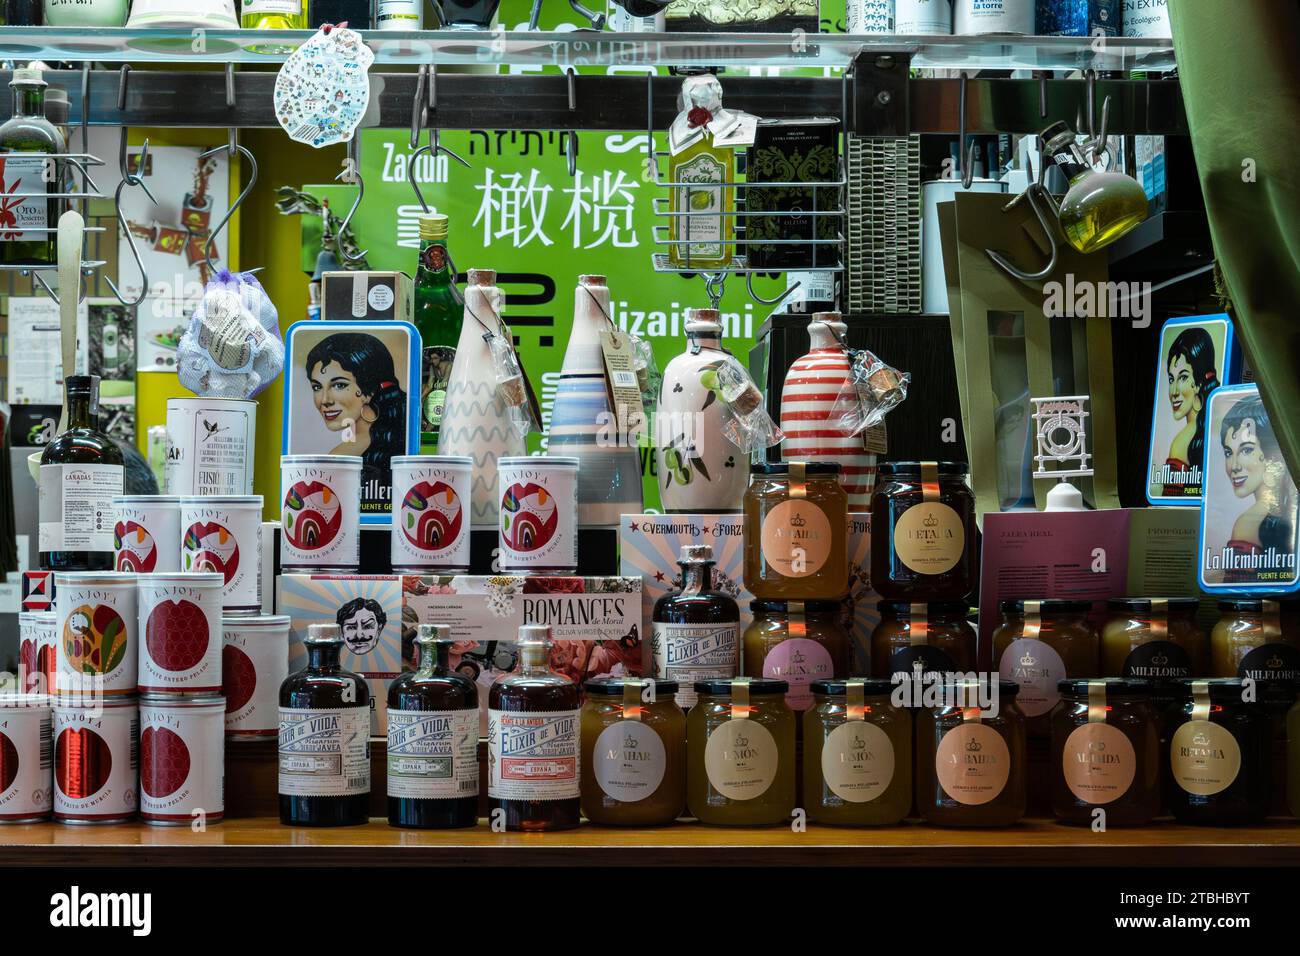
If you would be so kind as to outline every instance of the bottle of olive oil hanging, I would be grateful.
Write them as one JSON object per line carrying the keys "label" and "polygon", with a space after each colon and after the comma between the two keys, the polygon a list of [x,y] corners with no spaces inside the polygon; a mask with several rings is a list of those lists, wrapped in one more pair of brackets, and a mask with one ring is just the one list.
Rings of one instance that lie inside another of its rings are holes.
{"label": "bottle of olive oil hanging", "polygon": [[1060,204],[1059,217],[1063,232],[1072,246],[1082,253],[1090,253],[1109,245],[1141,224],[1148,216],[1148,202],[1142,185],[1126,174],[1114,170],[1100,171],[1091,166],[1090,158],[1076,140],[1075,133],[1063,122],[1056,122],[1042,132],[1042,139],[1051,158],[1065,175],[1070,185]]}
{"label": "bottle of olive oil hanging", "polygon": [[732,262],[735,245],[735,186],[722,185],[736,182],[736,146],[723,136],[734,129],[742,114],[722,110],[721,86],[715,75],[690,76],[685,80],[679,100],[681,111],[669,129],[669,156],[668,165],[670,224],[669,262],[678,268],[722,269]]}
{"label": "bottle of olive oil hanging", "polygon": [[45,117],[44,98],[46,84],[39,68],[15,69],[9,86],[13,89],[11,118],[0,126],[0,264],[49,265],[56,261],[56,230],[64,201],[44,195],[61,192],[63,161],[51,157],[66,151],[63,137]]}

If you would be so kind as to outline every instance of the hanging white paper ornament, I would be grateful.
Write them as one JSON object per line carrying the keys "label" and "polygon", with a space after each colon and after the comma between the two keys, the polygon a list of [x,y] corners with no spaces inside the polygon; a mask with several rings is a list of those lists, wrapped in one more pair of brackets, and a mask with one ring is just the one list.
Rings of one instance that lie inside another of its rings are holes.
{"label": "hanging white paper ornament", "polygon": [[350,140],[367,110],[369,99],[368,70],[375,56],[357,32],[325,25],[287,58],[278,75],[274,90],[274,106],[278,122],[292,139],[318,148]]}

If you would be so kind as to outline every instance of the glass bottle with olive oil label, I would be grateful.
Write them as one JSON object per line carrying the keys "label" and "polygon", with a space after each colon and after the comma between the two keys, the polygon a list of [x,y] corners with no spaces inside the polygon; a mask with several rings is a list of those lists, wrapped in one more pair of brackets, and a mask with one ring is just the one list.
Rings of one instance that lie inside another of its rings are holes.
{"label": "glass bottle with olive oil label", "polygon": [[670,233],[669,262],[677,268],[724,268],[732,262],[734,247],[735,187],[722,184],[734,183],[736,175],[735,145],[720,145],[718,141],[724,131],[735,125],[737,114],[722,110],[720,83],[714,75],[707,74],[686,78],[679,99],[681,112],[670,127],[668,173],[669,187]]}
{"label": "glass bottle with olive oil label", "polygon": [[1075,133],[1063,122],[1057,121],[1040,134],[1049,154],[1071,184],[1060,204],[1059,217],[1064,234],[1072,246],[1081,252],[1088,253],[1101,249],[1125,235],[1147,218],[1148,204],[1144,189],[1134,178],[1117,171],[1099,171],[1093,167],[1084,149],[1077,143]]}
{"label": "glass bottle with olive oil label", "polygon": [[47,197],[61,191],[60,161],[51,156],[65,152],[64,138],[45,117],[44,100],[46,83],[39,68],[15,69],[9,85],[13,89],[11,118],[0,126],[0,264],[19,265],[50,265],[56,262],[56,231],[63,200]]}

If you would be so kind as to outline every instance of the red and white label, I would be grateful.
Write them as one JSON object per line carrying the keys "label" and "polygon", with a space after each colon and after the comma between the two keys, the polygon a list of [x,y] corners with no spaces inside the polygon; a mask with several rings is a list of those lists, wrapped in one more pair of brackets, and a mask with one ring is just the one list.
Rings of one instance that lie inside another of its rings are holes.
{"label": "red and white label", "polygon": [[223,622],[222,682],[226,705],[225,727],[227,734],[233,737],[274,737],[279,727],[278,704],[278,689],[288,675],[289,620],[277,625],[256,625],[231,618]]}
{"label": "red and white label", "polygon": [[215,699],[209,703],[143,701],[140,706],[140,811],[142,819],[160,822],[187,823],[197,820],[215,822],[224,816],[224,702]]}
{"label": "red and white label", "polygon": [[222,646],[221,631],[222,577],[215,574],[198,576],[192,581],[182,584],[175,583],[176,577],[153,583],[147,576],[141,577],[139,593],[140,629],[138,686],[142,694],[171,693],[220,693],[222,686]]}
{"label": "red and white label", "polygon": [[134,816],[139,807],[138,782],[138,755],[139,719],[137,706],[131,705],[109,707],[55,707],[53,717],[54,759],[54,820],[89,821],[125,819]]}
{"label": "red and white label", "polygon": [[0,820],[14,821],[48,817],[52,808],[52,715],[48,703],[17,703],[23,699],[14,696],[15,706],[0,706]]}

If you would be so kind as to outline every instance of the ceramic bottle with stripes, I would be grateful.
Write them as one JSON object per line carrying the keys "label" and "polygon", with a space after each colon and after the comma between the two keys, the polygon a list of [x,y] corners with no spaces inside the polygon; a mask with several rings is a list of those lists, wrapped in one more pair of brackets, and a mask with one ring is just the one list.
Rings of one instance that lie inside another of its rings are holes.
{"label": "ceramic bottle with stripes", "polygon": [[577,498],[579,527],[617,527],[621,514],[641,512],[643,506],[639,449],[617,433],[607,394],[606,372],[600,340],[601,329],[612,327],[609,289],[604,275],[582,275],[575,291],[574,316],[549,426],[547,452],[552,455],[579,458]]}
{"label": "ceramic bottle with stripes", "polygon": [[866,451],[864,437],[850,435],[832,418],[832,410],[841,388],[849,378],[850,361],[842,344],[847,330],[838,312],[815,313],[809,325],[811,350],[792,364],[785,378],[780,407],[780,426],[785,435],[783,457],[788,460],[831,461],[841,464],[840,480],[848,496],[850,511],[868,511],[875,480],[877,455]]}

